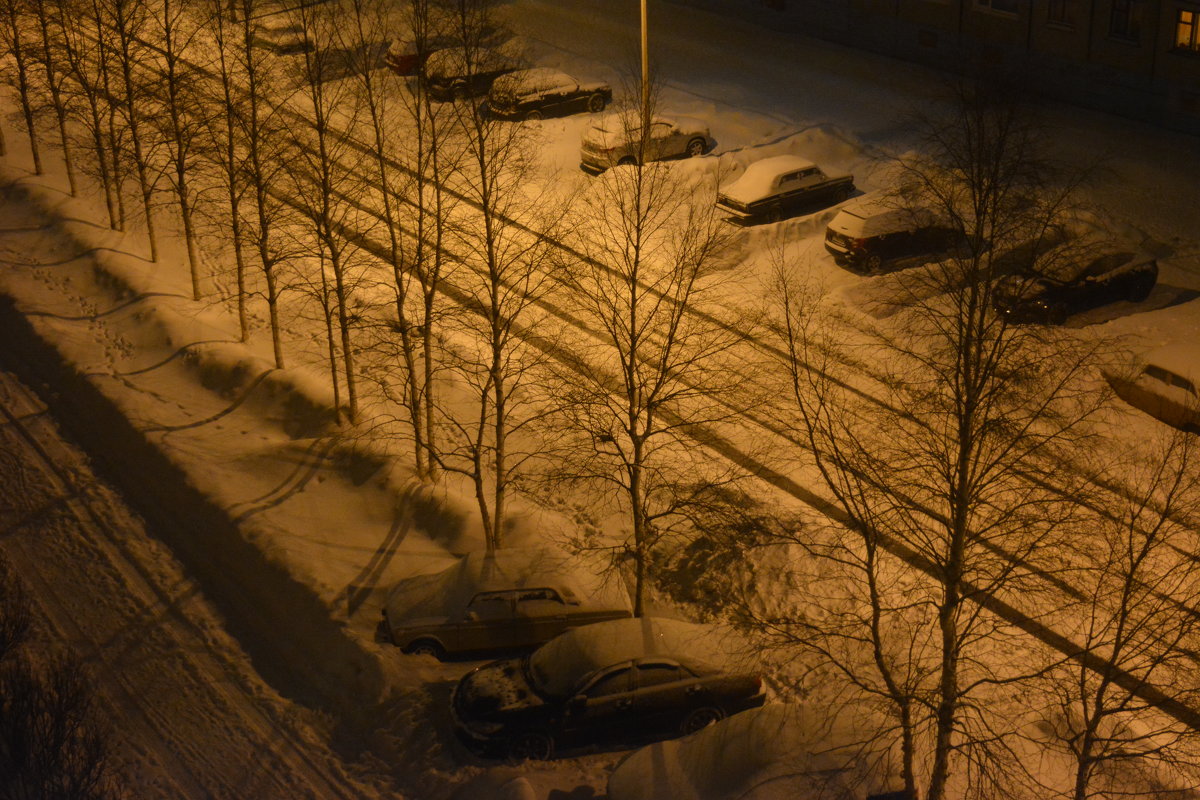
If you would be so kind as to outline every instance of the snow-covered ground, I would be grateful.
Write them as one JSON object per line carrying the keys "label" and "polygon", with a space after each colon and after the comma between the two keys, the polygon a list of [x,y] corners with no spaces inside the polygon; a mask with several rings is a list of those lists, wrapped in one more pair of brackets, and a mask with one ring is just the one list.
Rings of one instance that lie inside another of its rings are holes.
{"label": "snow-covered ground", "polygon": [[[100,197],[64,198],[60,176],[30,177],[17,132],[9,125],[0,235],[0,293],[12,296],[34,334],[57,352],[35,353],[34,371],[64,366],[55,410],[139,505],[153,510],[152,528],[169,551],[180,582],[215,609],[220,646],[182,643],[178,651],[211,650],[246,659],[236,670],[274,712],[297,718],[297,736],[319,738],[366,777],[357,790],[369,793],[372,779],[414,798],[481,797],[484,765],[454,742],[445,708],[451,684],[468,667],[401,655],[374,640],[383,592],[400,577],[441,569],[480,544],[478,527],[460,486],[421,484],[355,430],[339,430],[328,421],[332,400],[311,326],[297,320],[290,327],[296,366],[281,373],[269,369],[269,339],[260,328],[247,346],[239,343],[228,308],[191,302],[182,248],[171,244],[158,264],[145,263],[141,238],[103,229]],[[675,165],[678,171],[730,181],[753,160],[789,152],[835,171],[850,171],[863,191],[884,188],[878,159],[911,147],[910,131],[897,121],[909,104],[934,104],[941,77],[926,69],[816,41],[800,39],[683,6],[655,3],[651,41],[665,85],[662,109],[708,120],[716,144],[711,154]],[[1082,165],[1101,158],[1088,205],[1098,222],[1160,259],[1160,285],[1145,305],[1102,309],[1071,321],[1101,336],[1133,337],[1135,347],[1195,341],[1200,319],[1200,214],[1192,197],[1200,158],[1194,139],[1089,112],[1055,106],[1046,110],[1060,153]],[[609,0],[515,0],[501,9],[537,64],[563,69],[581,79],[609,80],[620,96],[624,66],[636,63],[637,9],[617,14]],[[814,279],[850,307],[887,295],[892,276],[866,278],[838,269],[820,244],[832,210],[740,231],[739,292],[752,294],[775,246],[810,269]],[[536,122],[545,179],[582,186],[578,146],[590,115]],[[599,792],[618,754],[597,754],[524,768],[539,797],[587,786]],[[533,541],[572,524],[555,514],[525,507],[514,541]],[[224,758],[190,761],[195,787],[234,786]],[[174,780],[180,793],[201,797],[169,768],[147,771],[147,796],[178,796],[153,781]],[[1130,435],[1145,435],[1159,423],[1115,408]],[[215,274],[230,257],[215,236],[206,242],[206,262]],[[151,647],[147,658],[179,659],[173,644]],[[138,691],[166,704],[171,689],[151,685]],[[816,485],[802,466],[788,476],[800,486]],[[230,728],[258,726],[238,707]],[[293,790],[256,789],[248,796],[285,797]],[[98,642],[66,632],[86,649]],[[198,698],[174,702],[199,707],[212,701]],[[149,727],[140,748],[162,732]],[[185,659],[188,671],[204,662]]]}

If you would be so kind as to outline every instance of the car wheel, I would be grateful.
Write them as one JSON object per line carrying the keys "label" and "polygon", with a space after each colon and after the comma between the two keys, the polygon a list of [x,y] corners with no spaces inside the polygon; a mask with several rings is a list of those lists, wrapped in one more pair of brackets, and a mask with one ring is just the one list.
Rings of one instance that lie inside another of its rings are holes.
{"label": "car wheel", "polygon": [[724,718],[724,714],[720,709],[712,707],[703,707],[694,710],[688,714],[681,724],[680,729],[682,735],[688,735],[717,722]]}
{"label": "car wheel", "polygon": [[632,156],[624,156],[617,161],[618,166],[632,165],[637,166],[637,160]]}
{"label": "car wheel", "polygon": [[698,137],[689,141],[687,145],[686,152],[689,157],[696,157],[704,154],[706,147],[706,141],[703,139]]}
{"label": "car wheel", "polygon": [[603,95],[598,93],[590,96],[587,102],[587,109],[589,112],[596,113],[604,110],[607,104],[607,101]]}
{"label": "car wheel", "polygon": [[403,652],[412,655],[424,655],[431,656],[441,661],[445,654],[444,648],[438,642],[431,640],[419,640],[410,644]]}
{"label": "car wheel", "polygon": [[854,187],[851,185],[842,188],[839,192],[839,202],[843,202],[851,197],[854,191]]}
{"label": "car wheel", "polygon": [[535,109],[527,112],[523,118],[527,121],[538,121],[543,119],[543,115],[541,111]]}
{"label": "car wheel", "polygon": [[1064,303],[1058,303],[1049,307],[1047,313],[1047,320],[1049,324],[1058,325],[1064,324],[1071,315]]}
{"label": "car wheel", "polygon": [[881,271],[883,263],[881,257],[877,254],[870,254],[864,259],[863,264],[864,270],[869,274],[874,274]]}
{"label": "car wheel", "polygon": [[553,754],[553,740],[548,734],[537,732],[526,732],[517,735],[507,743],[507,756],[509,761],[516,763],[535,760],[540,761],[549,760]]}
{"label": "car wheel", "polygon": [[782,217],[782,208],[778,205],[773,205],[766,210],[765,214],[765,218],[768,223],[775,223],[781,221]]}

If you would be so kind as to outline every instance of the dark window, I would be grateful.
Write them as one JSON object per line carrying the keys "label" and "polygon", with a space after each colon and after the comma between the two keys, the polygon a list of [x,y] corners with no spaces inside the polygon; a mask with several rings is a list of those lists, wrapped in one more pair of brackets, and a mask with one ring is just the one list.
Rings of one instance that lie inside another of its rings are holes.
{"label": "dark window", "polygon": [[632,690],[631,681],[632,672],[629,668],[624,668],[602,677],[585,690],[585,694],[590,698],[594,698],[628,692]]}
{"label": "dark window", "polygon": [[1175,48],[1200,52],[1200,36],[1198,36],[1198,27],[1200,27],[1200,13],[1195,11],[1180,9],[1177,13],[1175,44]]}
{"label": "dark window", "polygon": [[1012,14],[1018,14],[1021,0],[977,0],[977,5],[981,7],[988,8],[994,11]]}
{"label": "dark window", "polygon": [[643,664],[638,666],[638,688],[643,689],[663,684],[676,682],[682,679],[681,669],[676,665],[658,663],[660,664]]}
{"label": "dark window", "polygon": [[1074,23],[1074,0],[1048,0],[1047,21],[1054,24],[1066,26],[1072,26]]}
{"label": "dark window", "polygon": [[1142,0],[1112,0],[1112,5],[1110,21],[1110,37],[1136,42],[1140,39],[1142,11]]}

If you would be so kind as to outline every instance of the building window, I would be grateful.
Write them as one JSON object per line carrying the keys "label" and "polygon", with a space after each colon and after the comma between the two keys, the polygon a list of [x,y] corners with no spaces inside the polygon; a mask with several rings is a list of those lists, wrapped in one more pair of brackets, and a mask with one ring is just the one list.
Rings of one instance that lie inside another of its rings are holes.
{"label": "building window", "polygon": [[1137,43],[1140,37],[1142,6],[1141,0],[1112,0],[1112,6],[1110,22],[1110,37],[1117,38]]}
{"label": "building window", "polygon": [[1074,23],[1074,0],[1048,0],[1047,21],[1052,24],[1071,27]]}
{"label": "building window", "polygon": [[1176,49],[1190,50],[1194,52],[1200,52],[1200,35],[1198,35],[1198,27],[1200,27],[1200,12],[1180,9],[1177,13],[1177,19],[1175,41]]}
{"label": "building window", "polygon": [[1016,15],[1019,11],[1020,0],[976,0],[977,6],[990,9],[994,11]]}

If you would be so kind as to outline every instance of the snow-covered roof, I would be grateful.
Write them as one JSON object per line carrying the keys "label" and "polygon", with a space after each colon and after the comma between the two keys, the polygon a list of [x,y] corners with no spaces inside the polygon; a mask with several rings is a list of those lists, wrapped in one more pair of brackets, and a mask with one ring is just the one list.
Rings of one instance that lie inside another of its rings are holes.
{"label": "snow-covered roof", "polygon": [[546,643],[531,656],[531,666],[544,689],[556,696],[566,696],[593,671],[622,662],[654,655],[712,663],[723,661],[713,627],[664,618],[644,617],[604,622],[573,629]]}
{"label": "snow-covered roof", "polygon": [[853,238],[864,238],[911,230],[933,224],[933,215],[923,210],[903,208],[879,196],[867,196],[851,202],[842,208],[829,223],[829,229]]}
{"label": "snow-covered roof", "polygon": [[869,710],[848,706],[826,708],[803,704],[773,704],[738,713],[687,738],[658,743],[641,749],[624,760],[610,776],[608,791],[609,800],[792,800],[801,796],[846,800],[898,787],[878,758],[872,758],[864,748],[878,728]]}
{"label": "snow-covered roof", "polygon": [[578,85],[574,78],[559,70],[550,68],[533,68],[519,71],[498,77],[493,85],[493,89],[498,92],[505,92],[517,94],[524,92],[561,87],[574,87]]}
{"label": "snow-covered roof", "polygon": [[1146,353],[1141,359],[1144,364],[1156,365],[1187,379],[1195,385],[1200,385],[1200,347],[1185,341],[1174,343],[1157,348]]}
{"label": "snow-covered roof", "polygon": [[721,194],[741,202],[749,202],[771,195],[776,180],[780,175],[798,170],[811,168],[815,166],[813,162],[795,155],[780,155],[759,160],[749,165],[741,176],[732,183],[721,190]]}
{"label": "snow-covered roof", "polygon": [[413,577],[399,581],[388,595],[386,606],[389,618],[395,624],[410,619],[453,616],[463,610],[475,595],[484,592],[546,587],[558,590],[568,602],[598,601],[609,607],[628,608],[627,600],[617,591],[606,590],[587,561],[547,548],[506,548],[489,555],[484,552],[469,553],[451,567],[441,572]]}

